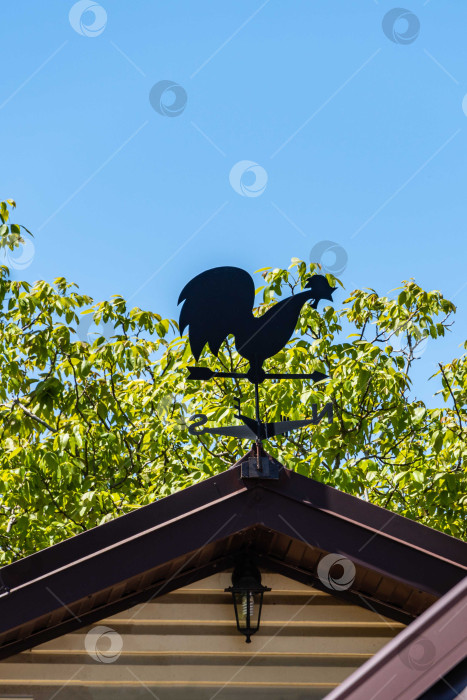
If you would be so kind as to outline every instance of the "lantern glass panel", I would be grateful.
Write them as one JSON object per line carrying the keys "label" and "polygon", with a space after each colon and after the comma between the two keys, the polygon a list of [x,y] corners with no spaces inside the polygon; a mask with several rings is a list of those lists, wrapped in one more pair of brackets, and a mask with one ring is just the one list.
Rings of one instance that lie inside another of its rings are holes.
{"label": "lantern glass panel", "polygon": [[248,591],[244,591],[235,593],[238,621],[240,628],[245,629],[257,629],[259,622],[259,616],[261,600],[261,594]]}

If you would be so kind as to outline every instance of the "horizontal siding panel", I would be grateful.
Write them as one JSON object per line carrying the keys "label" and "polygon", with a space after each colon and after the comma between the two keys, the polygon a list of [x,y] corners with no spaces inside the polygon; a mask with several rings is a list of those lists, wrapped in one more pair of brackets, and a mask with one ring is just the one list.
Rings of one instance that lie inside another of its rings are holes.
{"label": "horizontal siding panel", "polygon": [[[351,622],[369,623],[374,621],[374,612],[352,605],[334,604],[327,599],[306,597],[302,598],[295,595],[281,597],[265,594],[262,612],[262,619],[266,622],[293,620],[298,621],[332,621],[344,623]],[[163,603],[150,603],[135,613],[129,614],[127,610],[112,617],[112,621],[123,620],[130,620],[136,623],[141,622],[164,620],[189,620],[194,613],[197,620],[229,620],[233,614],[231,596],[216,596],[214,601],[205,596],[197,595],[178,599],[170,599]],[[381,618],[381,624],[398,625],[392,621]]]}
{"label": "horizontal siding panel", "polygon": [[[260,681],[276,684],[284,681],[284,668],[278,663],[261,664],[251,663],[237,667],[227,664],[211,664],[207,669],[205,665],[194,664],[190,665],[186,664],[168,665],[151,663],[147,663],[128,668],[127,664],[114,663],[110,664],[87,664],[83,665],[68,663],[58,664],[54,663],[47,667],[47,680],[66,682],[70,678],[88,682],[119,682],[124,683],[134,679],[133,672],[141,682],[163,683],[174,682],[202,682],[207,680],[221,684],[233,681],[254,683]],[[340,682],[359,666],[352,659],[327,657],[327,659],[310,658],[309,663],[286,668],[286,672],[294,682],[308,683],[312,679],[314,683]],[[21,669],[21,679],[23,683],[44,678],[44,666],[40,664],[26,664]],[[18,677],[18,664],[7,664],[2,669],[3,680],[7,683]]]}
{"label": "horizontal siding panel", "polygon": [[[300,651],[306,653],[354,653],[373,654],[391,639],[393,635],[374,637],[367,633],[365,636],[329,636],[325,637],[305,635],[278,635],[274,637],[267,635],[262,628],[255,636],[249,649],[252,655],[263,648],[269,652],[275,652],[279,653]],[[124,639],[124,647],[128,651],[146,652],[151,651],[176,653],[186,651],[199,652],[208,654],[215,651],[234,652],[243,652],[245,645],[244,639],[233,627],[226,632],[208,635],[161,634],[156,636],[150,635],[136,635],[129,640]],[[64,640],[60,645],[60,649],[80,651],[85,650],[85,638],[74,635],[69,635],[77,638]],[[41,649],[57,649],[57,640],[41,644]],[[0,679],[2,666],[7,660],[0,663]]]}
{"label": "horizontal siding panel", "polygon": [[[245,663],[253,663],[259,666],[264,666],[270,664],[286,666],[306,666],[318,659],[326,664],[329,659],[338,658],[343,665],[355,665],[371,658],[371,654],[343,653],[339,654],[335,652],[331,654],[321,653],[310,654],[302,652],[255,652],[253,660],[251,653],[237,652],[212,652],[208,655],[197,652],[179,652],[175,653],[150,651],[146,652],[133,652],[123,651],[119,657],[116,663],[123,664],[141,664],[148,663],[176,665],[190,664],[205,665],[227,664],[232,666]],[[96,664],[86,651],[60,650],[46,650],[42,649],[24,652],[10,659],[10,663],[75,663],[79,665],[90,664]]]}
{"label": "horizontal siding panel", "polygon": [[[222,572],[195,582],[175,591],[172,595],[179,595],[191,591],[209,591],[218,592],[231,585],[231,573],[227,572]],[[262,573],[262,583],[278,591],[294,591],[306,593],[314,590],[311,586],[307,586],[297,581],[285,577],[280,574],[268,573]],[[325,596],[329,595],[325,592],[317,591],[317,593]]]}

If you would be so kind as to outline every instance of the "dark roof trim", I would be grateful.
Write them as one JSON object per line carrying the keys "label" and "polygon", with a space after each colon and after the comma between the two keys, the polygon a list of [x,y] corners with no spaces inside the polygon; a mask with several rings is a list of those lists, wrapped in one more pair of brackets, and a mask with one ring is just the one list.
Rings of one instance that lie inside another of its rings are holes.
{"label": "dark roof trim", "polygon": [[467,655],[467,576],[464,579],[387,644],[375,655],[350,676],[336,689],[326,696],[326,700],[360,700],[364,698],[383,699],[389,697],[393,700],[415,700],[441,678],[458,665]]}

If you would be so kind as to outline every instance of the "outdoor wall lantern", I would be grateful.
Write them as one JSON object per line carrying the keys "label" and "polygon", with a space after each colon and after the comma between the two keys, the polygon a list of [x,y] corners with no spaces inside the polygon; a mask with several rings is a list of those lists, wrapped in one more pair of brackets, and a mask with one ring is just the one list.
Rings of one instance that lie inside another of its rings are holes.
{"label": "outdoor wall lantern", "polygon": [[236,619],[237,629],[246,636],[246,644],[251,642],[250,636],[257,632],[259,628],[264,592],[272,590],[261,584],[261,573],[251,559],[245,558],[238,562],[232,574],[232,585],[224,591],[232,593]]}

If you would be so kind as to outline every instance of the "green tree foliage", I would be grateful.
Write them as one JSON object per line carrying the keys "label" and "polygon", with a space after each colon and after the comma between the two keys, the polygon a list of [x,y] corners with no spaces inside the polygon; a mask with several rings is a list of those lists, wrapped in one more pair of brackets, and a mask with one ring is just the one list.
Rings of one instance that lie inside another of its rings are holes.
{"label": "green tree foliage", "polygon": [[[251,446],[234,439],[189,435],[187,428],[190,415],[206,413],[212,425],[235,424],[234,399],[241,397],[242,412],[253,416],[253,391],[248,382],[218,378],[202,385],[186,380],[186,367],[193,363],[186,337],[177,337],[177,324],[152,312],[129,307],[120,295],[96,304],[64,279],[31,283],[12,280],[6,267],[0,267],[0,441],[0,538],[3,562],[9,562],[183,488],[226,469]],[[467,355],[439,368],[437,380],[446,403],[443,409],[427,408],[423,402],[412,398],[411,372],[421,341],[445,335],[456,307],[438,291],[427,292],[408,280],[391,299],[369,289],[354,290],[339,308],[324,305],[318,312],[305,305],[292,342],[266,364],[266,370],[295,373],[322,370],[332,378],[324,383],[269,381],[260,388],[267,420],[310,418],[312,403],[320,407],[332,400],[335,419],[266,443],[266,449],[289,468],[452,535],[465,536],[466,477]],[[280,297],[301,290],[308,276],[319,268],[294,259],[289,269],[263,269],[264,286],[258,292],[257,314],[261,314]],[[232,337],[223,346],[217,361],[206,349],[199,364],[214,369],[241,370],[245,363],[236,353]],[[21,228],[8,222],[10,201],[1,204],[0,247],[21,243]],[[79,326],[90,312],[95,322],[112,329],[110,339],[98,334],[92,343],[82,339]]]}

